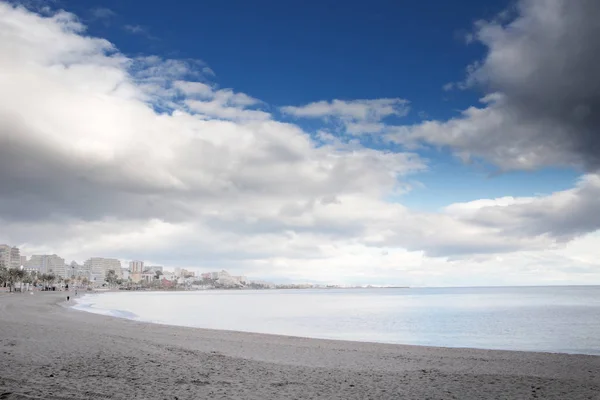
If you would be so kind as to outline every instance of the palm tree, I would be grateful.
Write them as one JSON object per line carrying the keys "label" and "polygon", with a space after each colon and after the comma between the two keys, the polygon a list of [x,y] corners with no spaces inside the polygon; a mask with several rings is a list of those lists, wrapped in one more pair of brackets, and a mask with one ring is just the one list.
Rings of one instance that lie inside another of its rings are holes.
{"label": "palm tree", "polygon": [[46,289],[48,289],[51,284],[53,284],[56,279],[56,277],[54,274],[50,273],[48,274],[41,274],[39,277],[39,278],[43,283]]}
{"label": "palm tree", "polygon": [[112,269],[107,271],[105,279],[109,284],[110,286],[114,286],[116,283],[118,278],[116,274],[115,270]]}
{"label": "palm tree", "polygon": [[25,273],[25,275],[23,279],[22,280],[23,283],[29,284],[33,284],[35,278],[33,270],[32,272],[28,272],[24,271]]}
{"label": "palm tree", "polygon": [[24,270],[16,268],[10,268],[6,274],[6,283],[7,283],[9,287],[9,291],[12,292],[15,287],[15,285],[18,281],[22,283],[22,279],[25,277],[26,273]]}
{"label": "palm tree", "polygon": [[54,284],[57,278],[51,271],[47,276],[47,280],[50,284]]}
{"label": "palm tree", "polygon": [[39,272],[37,271],[30,271],[29,274],[29,278],[30,282],[28,282],[35,286],[38,282],[39,280]]}
{"label": "palm tree", "polygon": [[16,271],[15,275],[17,280],[20,284],[20,292],[24,291],[23,290],[23,282],[24,280],[28,275],[27,271],[24,270],[20,268],[18,269],[16,269]]}
{"label": "palm tree", "polygon": [[9,279],[8,272],[8,268],[2,264],[1,260],[0,263],[0,286],[5,287],[7,284]]}

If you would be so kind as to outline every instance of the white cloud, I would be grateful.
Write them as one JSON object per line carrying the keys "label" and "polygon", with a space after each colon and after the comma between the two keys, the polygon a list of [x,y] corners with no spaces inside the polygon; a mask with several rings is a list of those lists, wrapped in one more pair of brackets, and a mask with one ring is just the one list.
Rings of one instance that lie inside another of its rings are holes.
{"label": "white cloud", "polygon": [[210,99],[214,97],[214,91],[212,87],[204,83],[199,82],[181,81],[175,81],[173,84],[174,88],[181,91],[184,95],[189,96],[198,96],[201,98]]}
{"label": "white cloud", "polygon": [[367,99],[346,101],[342,100],[334,100],[330,102],[322,101],[311,103],[300,107],[294,106],[288,106],[280,108],[282,112],[296,117],[307,118],[312,118],[333,119],[341,121],[348,133],[356,135],[368,133],[379,133],[383,128],[383,124],[378,123],[388,117],[393,116],[402,117],[407,115],[410,109],[408,100],[397,98],[384,98],[380,99]]}
{"label": "white cloud", "polygon": [[[595,261],[580,255],[600,239],[589,234],[598,228],[596,218],[581,219],[580,208],[597,214],[597,176],[589,174],[572,190],[534,199],[506,199],[451,206],[439,213],[416,213],[384,199],[404,189],[403,177],[427,167],[418,154],[388,152],[365,148],[356,142],[346,143],[323,133],[319,143],[296,125],[275,121],[262,102],[250,96],[203,83],[205,63],[191,60],[165,60],[158,57],[128,58],[107,41],[82,35],[84,28],[73,15],[63,12],[47,18],[0,2],[0,154],[0,241],[22,246],[24,253],[49,252],[80,260],[92,256],[113,256],[125,259],[141,258],[167,265],[196,266],[204,269],[225,268],[255,276],[374,283],[438,284],[467,281],[472,274],[509,276],[504,259],[518,266],[541,265],[540,254],[549,248],[567,262],[546,268],[548,278],[562,279],[567,264],[584,270],[569,276],[590,278],[588,271]],[[325,111],[351,125],[362,124],[361,130],[376,131],[383,117],[403,114],[404,102],[326,103]],[[552,214],[577,215],[567,231]],[[529,264],[515,262],[515,254],[522,254]],[[514,279],[524,276],[513,266]],[[311,107],[311,115],[326,114]]]}
{"label": "white cloud", "polygon": [[453,82],[450,82],[443,85],[442,88],[445,91],[450,91],[457,87],[457,84]]}
{"label": "white cloud", "polygon": [[215,77],[216,75],[216,73],[209,67],[204,67],[203,66],[202,71],[205,75]]}
{"label": "white cloud", "polygon": [[135,25],[126,24],[123,28],[127,31],[133,34],[147,34],[147,30],[141,26],[139,25]]}
{"label": "white cloud", "polygon": [[96,7],[98,8],[94,8],[90,11],[93,17],[97,19],[109,19],[114,17],[117,15],[115,12],[108,8],[102,7]]}
{"label": "white cloud", "polygon": [[243,93],[236,93],[229,89],[213,90],[209,86],[196,82],[177,82],[177,88],[187,95],[195,95],[195,98],[186,99],[184,103],[188,108],[194,112],[208,117],[232,120],[267,120],[271,117],[269,113],[259,110],[248,109],[248,107],[262,104],[262,102]]}
{"label": "white cloud", "polygon": [[[181,77],[194,76],[197,63],[152,57],[130,59],[119,53],[110,42],[79,35],[84,29],[71,14],[63,13],[47,18],[2,3],[0,7],[0,47],[3,91],[0,95],[1,178],[5,189],[0,195],[3,220],[38,220],[58,218],[75,221],[101,221],[107,218],[142,220],[182,221],[205,212],[213,216],[253,204],[245,218],[252,220],[252,213],[285,207],[289,203],[363,191],[374,194],[395,186],[398,175],[424,168],[416,154],[380,154],[367,149],[349,150],[328,145],[318,147],[299,127],[269,120],[269,113],[247,108],[261,104],[250,96],[227,89],[215,90],[199,82],[183,81]],[[153,108],[156,104],[166,104],[173,109],[172,113],[156,113]],[[214,117],[236,120],[249,118],[256,122],[238,123],[210,119]]]}

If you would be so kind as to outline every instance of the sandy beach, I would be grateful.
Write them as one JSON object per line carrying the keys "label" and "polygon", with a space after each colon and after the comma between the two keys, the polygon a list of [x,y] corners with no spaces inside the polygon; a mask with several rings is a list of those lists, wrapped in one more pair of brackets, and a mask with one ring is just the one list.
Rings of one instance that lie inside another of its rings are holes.
{"label": "sandy beach", "polygon": [[64,305],[66,293],[0,294],[0,399],[354,399],[600,399],[600,357],[595,356],[440,348],[334,341],[176,327],[144,323],[76,311]]}

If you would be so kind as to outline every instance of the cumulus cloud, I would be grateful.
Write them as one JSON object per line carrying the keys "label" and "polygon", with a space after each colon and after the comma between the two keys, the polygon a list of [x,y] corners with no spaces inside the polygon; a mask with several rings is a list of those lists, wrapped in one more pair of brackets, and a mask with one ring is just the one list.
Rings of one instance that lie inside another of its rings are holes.
{"label": "cumulus cloud", "polygon": [[482,106],[469,108],[458,117],[445,122],[431,121],[415,126],[392,129],[389,136],[392,140],[403,143],[419,141],[452,148],[464,159],[483,158],[504,170],[533,169],[551,165],[575,165],[592,172],[600,167],[600,71],[598,67],[600,46],[600,3],[594,0],[520,0],[517,5],[517,14],[510,19],[505,12],[496,20],[478,22],[472,39],[486,46],[487,53],[484,59],[469,66],[467,79],[460,86],[482,89],[485,93]]}
{"label": "cumulus cloud", "polygon": [[342,100],[324,101],[315,102],[302,106],[286,106],[281,108],[282,112],[296,117],[305,118],[318,118],[328,120],[340,121],[345,127],[347,132],[351,134],[379,133],[384,129],[385,125],[380,122],[384,119],[391,116],[401,117],[407,115],[410,109],[408,100],[397,98],[383,98],[381,99],[366,99],[346,101]]}
{"label": "cumulus cloud", "polygon": [[58,219],[93,221],[108,218],[138,220],[157,219],[168,222],[179,222],[207,215],[227,220],[230,209],[246,210],[245,220],[257,220],[261,213],[274,213],[290,204],[334,197],[341,193],[362,193],[375,197],[395,187],[400,176],[425,167],[416,154],[375,152],[368,149],[347,149],[342,146],[318,146],[297,126],[271,120],[267,112],[247,108],[262,104],[250,96],[227,89],[217,90],[201,82],[184,80],[198,75],[195,69],[203,69],[202,63],[149,57],[132,59],[120,53],[108,41],[82,35],[84,28],[72,14],[61,12],[45,17],[5,4],[0,4],[0,62],[3,90],[0,96],[0,179],[2,184],[0,216],[4,221]]}
{"label": "cumulus cloud", "polygon": [[[0,2],[0,152],[0,241],[22,246],[25,254],[50,252],[81,260],[91,256],[112,256],[126,259],[141,258],[167,265],[227,269],[263,276],[340,280],[342,276],[354,282],[371,282],[401,276],[412,282],[434,283],[440,268],[479,269],[473,255],[493,258],[500,254],[555,248],[570,239],[583,238],[598,227],[596,218],[585,219],[577,210],[597,213],[598,177],[589,173],[574,189],[542,198],[501,200],[451,206],[439,213],[417,213],[385,199],[404,190],[403,177],[426,168],[425,161],[414,153],[376,150],[332,138],[317,142],[297,125],[277,121],[263,102],[248,95],[207,83],[204,61],[170,60],[154,56],[131,58],[119,52],[112,42],[84,35],[85,28],[74,15],[64,12],[44,16]],[[375,131],[385,117],[405,114],[405,101],[389,99],[383,101],[335,102],[293,111],[298,115],[337,118],[347,124],[363,124],[362,131]],[[554,213],[578,215],[567,228]],[[581,269],[595,264],[589,260],[576,260]]]}

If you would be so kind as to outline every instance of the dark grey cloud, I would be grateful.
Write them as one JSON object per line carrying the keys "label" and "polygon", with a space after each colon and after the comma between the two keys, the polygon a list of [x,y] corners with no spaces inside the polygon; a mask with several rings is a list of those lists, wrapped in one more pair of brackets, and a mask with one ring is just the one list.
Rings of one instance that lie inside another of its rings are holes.
{"label": "dark grey cloud", "polygon": [[588,169],[599,169],[600,162],[600,2],[593,0],[527,0],[519,3],[520,17],[503,28],[495,24],[483,24],[478,35],[479,40],[490,48],[489,54],[483,63],[469,78],[489,91],[505,94],[504,105],[507,113],[514,113],[515,123],[522,125],[555,125],[558,129],[543,131],[533,137],[529,149],[534,148],[536,142],[543,143],[538,150],[543,151],[544,141],[551,146],[560,146],[580,157],[584,167]]}
{"label": "dark grey cloud", "polygon": [[453,148],[462,158],[481,157],[505,170],[516,169],[532,169],[552,165],[575,165],[591,172],[600,169],[600,48],[600,1],[594,0],[520,0],[512,19],[505,13],[495,21],[480,21],[472,39],[486,46],[487,52],[484,59],[469,66],[467,79],[456,86],[481,89],[486,95],[483,108],[472,108],[465,111],[462,116],[445,122],[431,121],[390,134],[390,139],[401,142],[418,140]]}

